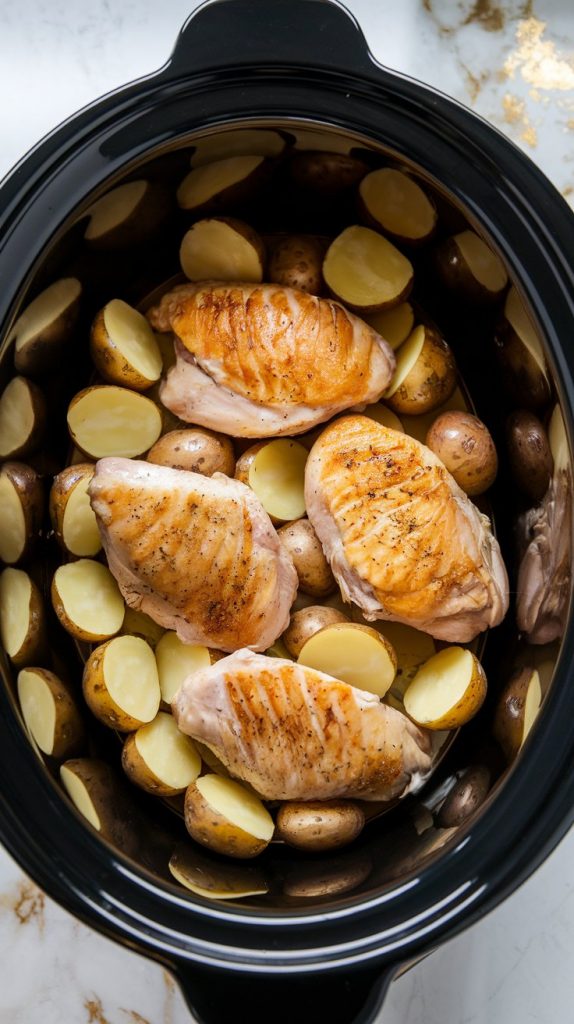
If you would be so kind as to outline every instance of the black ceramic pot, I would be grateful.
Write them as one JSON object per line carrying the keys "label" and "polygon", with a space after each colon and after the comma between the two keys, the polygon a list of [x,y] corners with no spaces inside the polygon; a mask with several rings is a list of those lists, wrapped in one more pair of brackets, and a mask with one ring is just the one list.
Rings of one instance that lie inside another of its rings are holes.
{"label": "black ceramic pot", "polygon": [[[197,897],[176,886],[165,868],[180,822],[141,804],[137,839],[123,849],[102,841],[79,817],[35,754],[22,728],[7,662],[0,697],[2,712],[0,838],[21,866],[47,893],[94,928],[165,965],[176,976],[193,1011],[207,1024],[235,1019],[303,1023],[319,1016],[332,1024],[374,1020],[388,985],[398,970],[478,919],[523,882],[562,838],[574,817],[574,719],[570,680],[574,633],[570,625],[552,649],[553,676],[537,724],[515,765],[506,767],[489,736],[496,691],[525,651],[510,612],[508,622],[488,643],[495,694],[475,724],[455,746],[432,784],[435,797],[373,823],[351,850],[316,861],[277,846],[268,851],[269,894],[228,904]],[[14,170],[0,188],[0,337],[26,300],[76,259],[82,212],[93,198],[121,178],[163,173],[175,181],[199,135],[244,125],[270,127],[292,138],[302,126],[348,139],[366,155],[387,154],[413,168],[460,217],[461,212],[499,251],[530,309],[542,339],[547,375],[562,411],[568,437],[573,438],[574,218],[563,200],[533,164],[503,136],[450,99],[377,65],[358,27],[341,6],[319,0],[222,0],[202,7],[183,28],[170,62],[160,71],[94,103],[41,142]],[[457,828],[444,829],[432,809],[458,773],[475,761],[487,762],[494,786],[480,810]],[[495,429],[506,399],[485,344],[480,358],[467,360],[479,410]],[[110,260],[113,274],[123,274],[123,294],[129,295],[134,273],[145,277],[144,260],[137,253]],[[513,496],[502,479],[497,494],[502,540],[509,535]],[[470,347],[485,328],[479,317],[459,318],[455,329],[467,332]],[[2,383],[14,373],[11,353],[3,343]],[[68,369],[58,369],[65,392]]]}

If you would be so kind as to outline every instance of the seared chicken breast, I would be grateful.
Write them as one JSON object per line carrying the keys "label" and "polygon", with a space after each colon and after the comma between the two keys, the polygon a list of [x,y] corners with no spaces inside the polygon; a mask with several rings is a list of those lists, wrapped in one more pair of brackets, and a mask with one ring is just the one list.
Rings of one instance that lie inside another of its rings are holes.
{"label": "seared chicken breast", "polygon": [[179,730],[207,745],[235,777],[249,783],[262,797],[272,800],[323,800],[340,797],[386,801],[404,795],[431,770],[431,747],[429,734],[415,726],[405,715],[381,703],[379,698],[317,671],[286,660],[262,656],[243,650],[189,676],[171,703]]}
{"label": "seared chicken breast", "polygon": [[164,405],[181,419],[241,437],[264,437],[300,433],[353,406],[361,406],[380,398],[390,381],[395,365],[393,350],[375,331],[336,302],[277,285],[214,283],[184,286],[165,295],[158,306],[149,311],[148,317],[154,329],[175,332],[177,360],[159,394]]}
{"label": "seared chicken breast", "polygon": [[508,579],[499,546],[492,534],[489,519],[479,512],[433,452],[411,437],[384,427],[367,417],[351,416],[339,419],[322,432],[311,451],[306,468],[305,496],[308,516],[322,544],[345,600],[358,604],[367,620],[386,619],[405,623],[442,640],[468,642],[487,627],[499,624],[508,608]]}
{"label": "seared chicken breast", "polygon": [[298,579],[291,559],[280,542],[268,516],[251,489],[219,473],[211,477],[129,459],[107,458],[98,461],[89,491],[110,568],[128,605],[146,613],[157,623],[176,632],[184,643],[197,643],[230,652],[243,646],[264,651],[286,629]]}

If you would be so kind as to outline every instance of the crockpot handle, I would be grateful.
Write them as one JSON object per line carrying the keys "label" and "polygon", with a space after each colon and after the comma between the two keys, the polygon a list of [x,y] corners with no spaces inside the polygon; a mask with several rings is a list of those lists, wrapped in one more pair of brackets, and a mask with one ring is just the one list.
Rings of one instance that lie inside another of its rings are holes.
{"label": "crockpot handle", "polygon": [[365,970],[341,970],[327,974],[269,976],[258,974],[239,974],[187,965],[178,967],[177,977],[184,996],[197,1024],[229,1024],[230,1020],[247,1021],[251,1024],[317,1024],[318,1020],[334,1024],[372,1024],[377,1018],[395,969],[370,968]]}
{"label": "crockpot handle", "polygon": [[170,60],[161,73],[169,78],[226,67],[265,64],[291,64],[342,70],[372,72],[376,66],[360,27],[351,13],[335,0],[209,0],[192,14],[181,30]]}

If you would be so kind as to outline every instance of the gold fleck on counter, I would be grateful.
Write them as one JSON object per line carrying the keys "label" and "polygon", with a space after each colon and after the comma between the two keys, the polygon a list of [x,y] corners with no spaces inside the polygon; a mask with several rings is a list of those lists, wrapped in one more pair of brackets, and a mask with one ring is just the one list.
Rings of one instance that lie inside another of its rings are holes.
{"label": "gold fleck on counter", "polygon": [[517,46],[508,56],[504,65],[504,74],[511,79],[518,70],[525,81],[535,88],[549,90],[574,90],[574,54],[561,55],[552,41],[544,39],[547,23],[532,16],[519,22],[516,31]]}

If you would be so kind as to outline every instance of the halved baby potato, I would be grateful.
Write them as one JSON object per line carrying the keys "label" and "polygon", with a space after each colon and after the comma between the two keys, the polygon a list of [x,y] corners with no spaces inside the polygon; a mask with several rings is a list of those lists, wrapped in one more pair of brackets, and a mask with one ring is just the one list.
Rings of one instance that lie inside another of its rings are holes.
{"label": "halved baby potato", "polygon": [[508,759],[512,761],[525,741],[536,719],[542,703],[542,693],[539,673],[535,668],[525,667],[514,673],[501,695],[498,702],[494,721],[493,732]]}
{"label": "halved baby potato", "polygon": [[157,666],[153,650],[142,638],[122,634],[99,646],[93,651],[85,665],[83,677],[83,689],[85,700],[93,714],[106,725],[123,732],[129,732],[153,721],[158,712],[161,698]]}
{"label": "halved baby potato", "polygon": [[293,521],[305,515],[304,481],[305,466],[308,456],[308,450],[299,442],[282,438],[271,441],[264,441],[252,446],[244,452],[237,462],[235,473],[237,479],[251,487],[274,523]]}
{"label": "halved baby potato", "polygon": [[84,735],[83,723],[78,708],[67,687],[53,672],[42,668],[29,668],[20,670],[17,680],[17,689],[20,706],[26,727],[39,748],[45,754],[59,759],[71,756],[81,745]]}
{"label": "halved baby potato", "polygon": [[184,178],[177,190],[177,200],[180,207],[197,215],[214,211],[224,206],[241,202],[251,197],[265,178],[269,163],[264,156],[254,154],[229,157],[196,167]]}
{"label": "halved baby potato", "polygon": [[503,316],[498,326],[495,337],[497,355],[504,378],[505,387],[518,407],[534,410],[542,409],[550,401],[551,389],[543,349],[534,324],[522,299],[515,287],[511,287],[506,298]]}
{"label": "halved baby potato", "polygon": [[37,538],[42,519],[43,509],[43,492],[40,476],[30,467],[20,462],[5,462],[0,470],[0,558],[6,565],[14,565],[29,554]]}
{"label": "halved baby potato", "polygon": [[[348,616],[338,609],[322,605],[310,605],[293,611],[290,618],[289,626],[281,638],[287,650],[289,657],[298,658],[301,651],[309,639],[325,628],[337,624],[350,622]],[[283,656],[279,652],[273,656]]]}
{"label": "halved baby potato", "polygon": [[329,675],[359,689],[373,693],[383,698],[392,685],[397,670],[397,658],[392,645],[387,638],[372,627],[355,623],[336,623],[322,629],[307,640],[298,656],[298,663]]}
{"label": "halved baby potato", "polygon": [[370,405],[365,408],[361,414],[388,428],[404,433],[404,428],[402,423],[398,416],[390,409],[379,401]]}
{"label": "halved baby potato", "polygon": [[33,452],[40,442],[46,425],[46,402],[43,394],[37,386],[22,376],[12,378],[0,396],[0,460],[22,457]]}
{"label": "halved baby potato", "polygon": [[418,325],[397,352],[396,369],[390,385],[384,397],[385,402],[398,415],[421,415],[435,409],[446,401],[453,393],[456,386],[456,365],[451,349],[434,328],[423,325]]}
{"label": "halved baby potato", "polygon": [[91,642],[99,642],[115,635],[120,629],[123,623],[125,608],[124,601],[114,578],[107,567],[96,561],[86,558],[59,566],[53,577],[51,591],[53,607],[62,626],[76,639]]}
{"label": "halved baby potato", "polygon": [[365,315],[364,319],[373,329],[385,339],[394,350],[398,349],[411,333],[414,326],[414,312],[411,303],[403,302],[393,308]]}
{"label": "halved baby potato", "polygon": [[445,730],[457,728],[470,720],[479,710],[486,696],[487,684],[485,673],[478,660],[472,652],[459,646],[450,646],[440,651],[432,657],[419,669],[404,694],[404,707],[410,718],[417,724],[431,730]]}
{"label": "halved baby potato", "polygon": [[175,632],[167,631],[161,638],[155,647],[155,654],[162,700],[169,705],[187,677],[198,670],[209,667],[212,663],[212,652],[206,646],[182,643]]}
{"label": "halved baby potato", "polygon": [[146,614],[138,610],[126,606],[125,613],[120,633],[126,635],[138,636],[144,640],[154,649],[166,632],[164,628],[158,624]]}
{"label": "halved baby potato", "polygon": [[60,779],[65,790],[79,813],[106,839],[119,846],[127,853],[134,853],[138,843],[131,820],[131,807],[121,787],[121,781],[108,763],[94,758],[74,758],[66,761],[60,768]]}
{"label": "halved baby potato", "polygon": [[478,304],[493,303],[501,297],[508,283],[508,276],[502,261],[473,230],[466,230],[442,241],[435,252],[435,266],[444,285],[468,301]]}
{"label": "halved baby potato", "polygon": [[437,222],[437,213],[434,204],[417,182],[401,171],[388,167],[372,171],[363,178],[359,186],[359,201],[363,217],[368,224],[405,243],[420,244],[428,240],[434,232]]}
{"label": "halved baby potato", "polygon": [[7,568],[0,574],[0,638],[5,651],[15,666],[20,667],[33,663],[42,652],[46,637],[45,614],[43,600],[39,589],[27,573],[19,569]]}
{"label": "halved baby potato", "polygon": [[[387,697],[393,695],[402,702],[405,691],[420,667],[436,653],[435,644],[431,636],[405,624],[395,622],[379,621],[371,627],[382,633],[391,644],[397,657],[397,670]],[[353,609],[353,616],[361,617],[358,610]]]}
{"label": "halved baby potato", "polygon": [[323,286],[322,265],[324,249],[318,238],[312,235],[288,235],[276,241],[272,247],[268,265],[267,278],[271,282],[305,291],[313,295],[320,295]]}
{"label": "halved baby potato", "polygon": [[265,260],[265,247],[261,238],[256,231],[243,221],[235,218],[214,217],[199,220],[187,231],[182,240],[179,252],[181,268],[188,279],[192,281],[229,281],[262,282]]}
{"label": "halved baby potato", "polygon": [[91,327],[90,340],[90,350],[95,367],[107,382],[127,387],[137,391],[145,391],[159,380],[163,365],[161,353],[154,333],[146,318],[129,304],[119,299],[112,299],[98,313]]}
{"label": "halved baby potato", "polygon": [[152,463],[210,476],[217,472],[223,473],[228,476],[233,476],[235,469],[235,456],[232,442],[229,437],[201,427],[170,431],[162,436],[152,447],[147,456],[147,461]]}
{"label": "halved baby potato", "polygon": [[171,874],[179,883],[195,894],[210,899],[240,899],[260,895],[265,895],[268,891],[268,886],[263,875],[258,868],[250,865],[237,865],[205,857],[196,847],[180,844],[173,853],[168,865]]}
{"label": "halved baby potato", "polygon": [[122,766],[129,779],[145,791],[158,796],[171,796],[183,792],[198,776],[201,769],[201,758],[192,740],[179,730],[172,715],[160,711],[152,722],[140,727],[126,739],[122,753]]}
{"label": "halved baby potato", "polygon": [[298,577],[300,590],[316,598],[328,595],[335,588],[335,580],[321,544],[311,523],[306,519],[299,519],[284,526],[278,532],[280,539],[292,558]]}
{"label": "halved baby potato", "polygon": [[185,825],[190,835],[199,843],[217,852],[240,859],[255,857],[266,848],[273,837],[274,829],[273,819],[259,798],[238,782],[215,774],[209,774],[200,777],[188,787],[185,797]]}
{"label": "halved baby potato", "polygon": [[103,249],[125,248],[143,242],[162,224],[169,212],[171,204],[167,192],[159,183],[141,179],[122,184],[111,190],[94,202],[83,216],[90,216],[84,235],[85,240],[92,248]]}
{"label": "halved baby potato", "polygon": [[289,169],[294,182],[301,188],[319,193],[323,197],[327,195],[333,195],[355,186],[368,171],[368,166],[361,160],[346,153],[306,149],[305,151],[293,153],[289,165]]}
{"label": "halved baby potato", "polygon": [[203,138],[197,143],[191,158],[191,167],[197,167],[231,157],[256,155],[268,157],[279,157],[284,151],[287,144],[285,136],[272,129],[256,128],[258,129],[235,129],[231,132],[224,132],[218,131],[213,135]]}
{"label": "halved baby potato", "polygon": [[365,814],[359,805],[350,801],[341,800],[333,801],[286,802],[282,804],[277,814],[275,837],[298,849],[309,851],[325,851],[337,848],[348,844],[358,837],[365,824]]}
{"label": "halved baby potato", "polygon": [[49,507],[51,520],[58,542],[68,553],[77,557],[93,557],[101,550],[101,539],[95,514],[90,503],[88,488],[95,471],[94,464],[84,462],[67,467],[55,477],[50,493]]}
{"label": "halved baby potato", "polygon": [[162,432],[162,420],[160,411],[153,401],[142,395],[122,387],[107,385],[99,385],[85,388],[73,398],[68,409],[68,427],[73,442],[88,456],[96,459],[112,456],[132,458],[142,455],[154,445]]}
{"label": "halved baby potato", "polygon": [[413,268],[410,262],[394,245],[381,235],[369,228],[358,226],[350,226],[337,236],[328,249],[323,264],[323,277],[331,293],[351,309],[361,314],[368,313],[396,306],[407,298],[413,283]]}
{"label": "halved baby potato", "polygon": [[82,286],[78,279],[71,277],[58,280],[42,291],[24,310],[17,320],[8,337],[8,343],[15,341],[14,356],[15,368],[22,373],[38,373],[54,364],[61,351],[63,345],[69,338],[75,326],[79,311]]}

